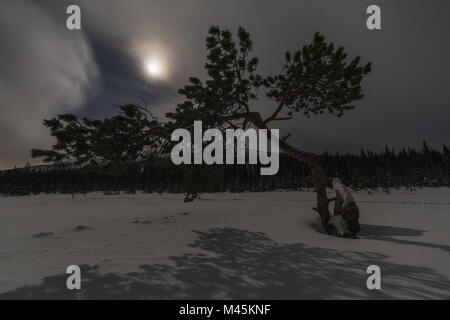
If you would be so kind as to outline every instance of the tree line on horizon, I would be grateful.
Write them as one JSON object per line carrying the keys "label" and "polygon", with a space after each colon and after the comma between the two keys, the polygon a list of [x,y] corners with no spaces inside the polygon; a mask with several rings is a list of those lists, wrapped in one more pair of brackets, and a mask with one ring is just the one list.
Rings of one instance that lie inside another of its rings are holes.
{"label": "tree line on horizon", "polygon": [[[285,155],[280,154],[280,171],[275,176],[260,176],[260,165],[191,165],[187,169],[185,165],[175,166],[168,158],[131,164],[122,170],[88,170],[80,168],[48,167],[35,169],[29,166],[24,168],[0,171],[0,195],[19,196],[46,193],[76,194],[92,192],[103,192],[107,194],[115,194],[121,191],[131,193],[141,192],[150,193],[184,193],[190,190],[195,193],[218,192],[264,192],[278,190],[313,190],[314,184],[310,168],[305,164]],[[388,192],[392,189],[406,188],[410,190],[426,187],[450,187],[450,150],[446,145],[440,150],[429,147],[425,141],[420,149],[411,148],[403,149],[397,152],[386,146],[382,152],[362,151],[358,154],[332,154],[325,152],[318,157],[328,177],[338,177],[354,190],[382,190]]]}

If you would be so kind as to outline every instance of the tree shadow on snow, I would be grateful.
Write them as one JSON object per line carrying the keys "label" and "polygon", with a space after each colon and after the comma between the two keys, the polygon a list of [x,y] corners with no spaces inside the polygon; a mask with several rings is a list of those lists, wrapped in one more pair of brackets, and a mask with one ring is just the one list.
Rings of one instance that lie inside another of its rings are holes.
{"label": "tree shadow on snow", "polygon": [[[190,253],[170,258],[171,264],[142,265],[138,272],[123,274],[115,273],[101,274],[98,266],[82,266],[82,291],[69,291],[66,287],[67,274],[44,278],[40,285],[23,287],[0,295],[0,299],[220,299],[322,299],[345,298],[392,298],[405,297],[421,299],[430,298],[449,298],[450,283],[446,278],[427,268],[396,264],[389,261],[389,257],[381,254],[333,250],[308,246],[300,243],[288,244],[278,243],[262,233],[230,228],[215,228],[205,232],[195,231],[199,238],[190,245],[204,253]],[[382,270],[382,290],[369,291],[366,286],[366,267],[372,264],[378,264]]]}
{"label": "tree shadow on snow", "polygon": [[[445,252],[450,252],[450,246],[446,245],[437,244],[418,241],[406,240],[395,238],[396,237],[416,237],[421,236],[428,231],[407,228],[390,226],[378,225],[369,225],[361,224],[361,232],[357,235],[364,239],[368,239],[381,241],[385,241],[401,245],[409,245],[442,250]],[[312,224],[312,226],[317,232],[321,233],[326,234],[318,221]]]}
{"label": "tree shadow on snow", "polygon": [[363,237],[370,237],[375,238],[391,236],[411,236],[409,237],[417,236],[421,236],[427,231],[414,229],[399,227],[379,225],[368,225],[362,224],[361,226],[362,230],[359,235]]}

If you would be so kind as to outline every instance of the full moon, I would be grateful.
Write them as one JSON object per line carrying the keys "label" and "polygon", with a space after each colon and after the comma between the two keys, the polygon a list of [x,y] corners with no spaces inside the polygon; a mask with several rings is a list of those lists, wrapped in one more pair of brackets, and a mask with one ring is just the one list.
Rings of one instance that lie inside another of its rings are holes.
{"label": "full moon", "polygon": [[147,62],[146,66],[145,66],[147,74],[152,77],[157,77],[161,76],[162,72],[162,67],[160,62],[155,60]]}

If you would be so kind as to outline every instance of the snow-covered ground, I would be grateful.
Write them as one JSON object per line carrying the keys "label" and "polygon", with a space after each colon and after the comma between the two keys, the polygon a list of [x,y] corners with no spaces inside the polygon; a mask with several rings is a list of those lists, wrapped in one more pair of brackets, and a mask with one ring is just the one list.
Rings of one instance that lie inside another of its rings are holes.
{"label": "snow-covered ground", "polygon": [[[332,237],[322,233],[313,210],[314,194],[310,192],[282,192],[203,195],[203,199],[190,204],[182,203],[183,196],[170,194],[145,194],[108,196],[101,194],[76,195],[74,199],[69,195],[46,195],[23,197],[0,197],[0,299],[17,298],[207,298],[289,299],[308,298],[319,299],[342,298],[450,298],[450,189],[425,189],[414,192],[397,191],[390,194],[361,192],[354,195],[361,212],[362,234],[359,240]],[[66,267],[74,264],[82,266],[82,291],[69,291],[66,287]],[[373,263],[381,267],[382,290],[368,290],[366,286],[366,268]]]}

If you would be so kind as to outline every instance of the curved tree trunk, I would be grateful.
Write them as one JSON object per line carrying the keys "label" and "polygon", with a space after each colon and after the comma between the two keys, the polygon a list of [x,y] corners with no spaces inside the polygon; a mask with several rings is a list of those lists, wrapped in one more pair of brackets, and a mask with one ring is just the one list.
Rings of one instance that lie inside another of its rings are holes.
{"label": "curved tree trunk", "polygon": [[327,233],[331,233],[331,231],[328,224],[331,216],[329,210],[329,204],[330,200],[327,195],[326,189],[327,185],[327,178],[324,170],[317,159],[316,155],[307,153],[297,150],[286,143],[280,141],[280,149],[282,150],[292,157],[298,160],[306,163],[311,168],[312,174],[316,195],[317,204],[314,209],[320,214],[321,222],[323,227]]}
{"label": "curved tree trunk", "polygon": [[[293,147],[284,141],[280,139],[280,149],[293,158],[306,163],[312,169],[312,175],[315,187],[317,203],[316,207],[314,209],[319,213],[323,227],[327,233],[333,233],[329,226],[330,215],[329,206],[330,199],[328,199],[326,191],[327,183],[327,177],[315,154],[299,150]],[[267,129],[268,138],[270,139],[270,131],[259,113],[255,112],[251,112],[249,115],[249,119],[258,129]]]}

